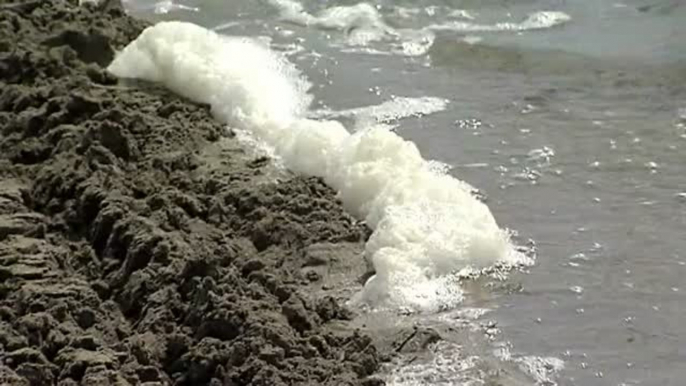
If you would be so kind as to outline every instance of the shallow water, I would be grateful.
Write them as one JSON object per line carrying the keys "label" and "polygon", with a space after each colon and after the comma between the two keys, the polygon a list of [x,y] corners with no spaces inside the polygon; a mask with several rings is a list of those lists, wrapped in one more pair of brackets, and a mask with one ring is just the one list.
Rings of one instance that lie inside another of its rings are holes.
{"label": "shallow water", "polygon": [[[368,113],[365,118],[393,122],[394,115],[410,115],[401,119],[396,132],[417,144],[425,157],[451,165],[451,173],[481,190],[500,225],[518,231],[521,240],[534,239],[538,249],[536,266],[507,280],[508,286],[467,286],[467,304],[493,310],[486,315],[497,322],[500,331],[480,356],[491,356],[501,342],[510,342],[509,351],[519,357],[562,359],[565,368],[553,380],[563,385],[681,385],[686,377],[686,326],[684,274],[686,270],[686,179],[682,170],[686,160],[686,3],[679,1],[609,1],[579,2],[526,0],[452,1],[413,2],[387,0],[376,2],[379,19],[346,14],[350,21],[339,26],[283,20],[283,11],[273,1],[249,2],[191,1],[158,5],[144,0],[128,3],[131,13],[149,18],[187,20],[230,34],[269,37],[273,49],[285,51],[314,84],[315,107],[329,113],[346,110],[337,118],[349,124],[365,114],[349,110],[386,103],[395,96],[449,100],[447,106],[419,104],[416,114],[399,114],[410,107]],[[544,11],[564,12],[571,20],[540,25],[532,30],[526,18]],[[355,5],[353,1],[303,1],[304,10],[315,19],[336,5]],[[468,367],[453,365],[440,371],[468,373]],[[469,378],[477,385],[485,379],[446,376],[457,384]],[[443,357],[452,349],[444,347]]]}

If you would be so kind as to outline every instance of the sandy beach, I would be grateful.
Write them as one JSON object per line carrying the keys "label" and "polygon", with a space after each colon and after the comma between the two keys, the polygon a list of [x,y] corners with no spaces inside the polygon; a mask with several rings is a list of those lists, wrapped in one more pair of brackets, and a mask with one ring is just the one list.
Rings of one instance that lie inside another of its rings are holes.
{"label": "sandy beach", "polygon": [[[152,84],[121,82],[105,71],[115,53],[136,37],[147,24],[127,16],[118,0],[80,7],[76,1],[0,2],[0,319],[0,385],[323,385],[384,384],[375,374],[385,356],[369,336],[348,326],[352,315],[335,295],[326,293],[326,277],[346,253],[356,266],[365,266],[360,251],[370,231],[343,211],[333,192],[318,179],[274,172],[268,158],[256,157],[241,147],[230,131],[212,119],[208,107],[188,102]],[[342,274],[348,280],[359,281],[357,276]]]}

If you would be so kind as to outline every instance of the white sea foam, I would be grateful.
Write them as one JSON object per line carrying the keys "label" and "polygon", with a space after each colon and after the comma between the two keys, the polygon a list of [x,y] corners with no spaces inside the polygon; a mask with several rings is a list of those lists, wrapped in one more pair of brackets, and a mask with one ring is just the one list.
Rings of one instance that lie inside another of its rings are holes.
{"label": "white sea foam", "polygon": [[510,244],[508,233],[498,227],[488,207],[473,197],[469,185],[448,175],[439,173],[421,155],[414,143],[405,140],[382,125],[374,125],[350,135],[339,122],[304,119],[311,100],[308,83],[284,57],[249,39],[225,37],[190,23],[164,22],[147,29],[118,55],[107,70],[119,77],[140,78],[163,83],[172,90],[195,101],[210,104],[217,120],[250,132],[257,138],[272,147],[287,167],[296,172],[321,177],[338,192],[346,209],[369,225],[375,231],[366,245],[367,258],[375,265],[376,273],[356,300],[375,305],[386,304],[423,309],[434,309],[459,300],[461,293],[453,273],[468,267],[486,267],[498,262],[514,262],[521,257]]}
{"label": "white sea foam", "polygon": [[427,53],[435,41],[436,35],[428,29],[400,29],[396,31],[398,38],[392,43],[393,47],[392,52],[398,54],[410,57],[417,56],[421,56]]}
{"label": "white sea foam", "polygon": [[400,366],[395,367],[386,379],[388,386],[421,386],[425,385],[448,386],[473,386],[483,384],[483,372],[480,368],[481,360],[476,356],[466,356],[463,347],[457,344],[446,341],[441,341],[426,347],[431,356],[429,360],[415,357],[411,360],[406,360],[406,363],[400,362]]}
{"label": "white sea foam", "polygon": [[520,370],[534,379],[537,385],[557,385],[557,379],[560,372],[564,369],[565,365],[564,360],[554,357],[523,356],[515,355],[511,353],[509,344],[502,344],[499,348],[494,351],[495,356],[499,359],[517,364]]}

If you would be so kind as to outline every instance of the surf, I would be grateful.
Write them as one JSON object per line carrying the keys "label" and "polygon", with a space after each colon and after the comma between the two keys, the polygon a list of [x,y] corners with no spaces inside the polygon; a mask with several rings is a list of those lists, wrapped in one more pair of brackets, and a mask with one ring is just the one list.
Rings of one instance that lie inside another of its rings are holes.
{"label": "surf", "polygon": [[508,231],[499,227],[489,208],[472,194],[474,188],[465,182],[438,170],[425,160],[414,143],[404,139],[384,124],[370,124],[351,133],[339,121],[307,118],[313,97],[308,93],[311,85],[292,63],[260,42],[248,38],[223,36],[194,24],[183,22],[162,22],[145,30],[116,56],[107,70],[119,78],[136,78],[161,83],[174,92],[197,102],[209,104],[216,119],[228,125],[248,132],[271,148],[289,170],[303,175],[320,177],[337,192],[346,210],[367,224],[374,231],[365,246],[366,257],[376,271],[352,302],[377,307],[401,307],[419,310],[435,310],[461,301],[461,292],[456,274],[465,270],[481,269],[497,264],[520,264],[527,259],[514,248]]}

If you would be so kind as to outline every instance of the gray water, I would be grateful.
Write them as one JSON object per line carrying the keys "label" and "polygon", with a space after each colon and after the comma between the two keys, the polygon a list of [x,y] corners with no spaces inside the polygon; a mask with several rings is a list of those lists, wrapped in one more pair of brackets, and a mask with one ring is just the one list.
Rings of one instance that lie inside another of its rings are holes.
{"label": "gray water", "polygon": [[[359,25],[339,30],[302,26],[281,19],[277,8],[266,1],[179,1],[185,8],[154,7],[155,1],[136,1],[127,5],[133,14],[157,20],[176,19],[190,21],[231,34],[270,37],[274,49],[285,50],[314,83],[315,106],[339,110],[379,104],[395,96],[446,98],[451,102],[445,111],[399,121],[398,133],[416,143],[425,157],[452,165],[451,173],[481,189],[501,226],[518,231],[520,240],[533,239],[537,246],[536,266],[507,280],[513,291],[491,290],[469,301],[471,305],[492,309],[488,317],[496,321],[500,330],[496,343],[508,342],[509,350],[522,356],[553,357],[564,360],[564,369],[550,381],[563,385],[684,385],[686,380],[686,259],[686,123],[686,1],[550,0],[433,0],[429,1],[387,0],[374,2],[386,25],[398,30],[420,31],[427,26],[456,20],[484,25],[525,20],[527,14],[539,11],[560,11],[572,17],[567,23],[539,30],[482,32],[436,29],[429,50],[412,56],[397,54],[398,38],[382,39],[364,46],[351,46],[346,39]],[[354,5],[356,1],[308,1],[301,2],[310,14],[337,5]],[[466,10],[474,19],[447,17],[450,10]]]}

